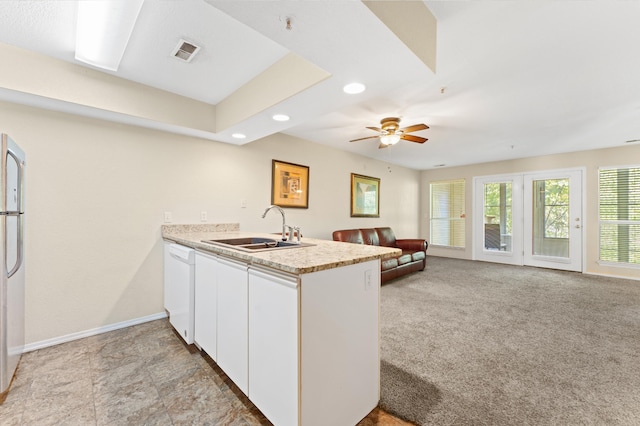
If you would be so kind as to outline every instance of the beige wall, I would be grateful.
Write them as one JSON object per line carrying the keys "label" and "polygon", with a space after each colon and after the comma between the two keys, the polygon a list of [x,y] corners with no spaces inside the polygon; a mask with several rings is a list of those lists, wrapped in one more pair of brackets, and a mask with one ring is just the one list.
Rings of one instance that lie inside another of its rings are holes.
{"label": "beige wall", "polygon": [[[26,343],[38,342],[163,312],[162,249],[160,230],[165,211],[172,211],[174,223],[200,223],[200,211],[208,211],[209,223],[238,222],[242,231],[279,232],[281,223],[280,215],[272,214],[261,220],[262,211],[270,204],[271,160],[276,159],[310,166],[310,209],[287,209],[287,223],[301,227],[304,236],[330,239],[333,229],[392,225],[398,237],[418,236],[419,187],[420,173],[283,135],[276,135],[241,147],[0,102],[1,131],[8,133],[27,153],[26,308]],[[350,172],[381,178],[381,218],[349,218]],[[247,199],[247,208],[241,208],[241,199]]]}
{"label": "beige wall", "polygon": [[423,171],[421,178],[421,196],[420,231],[423,238],[429,239],[429,184],[433,181],[464,178],[466,183],[465,193],[466,211],[466,249],[452,249],[430,246],[429,254],[439,256],[472,259],[473,220],[473,177],[483,176],[573,168],[585,168],[584,188],[586,212],[583,214],[586,255],[584,269],[587,273],[601,274],[640,279],[640,268],[615,267],[598,264],[598,167],[636,165],[640,164],[640,145],[636,144],[606,149],[586,151],[472,165],[463,167],[447,168]]}

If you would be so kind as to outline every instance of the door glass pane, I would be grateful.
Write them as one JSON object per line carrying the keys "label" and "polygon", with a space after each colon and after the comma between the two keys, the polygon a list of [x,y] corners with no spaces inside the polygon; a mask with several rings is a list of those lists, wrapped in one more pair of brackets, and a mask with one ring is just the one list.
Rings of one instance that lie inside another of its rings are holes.
{"label": "door glass pane", "polygon": [[569,208],[569,178],[560,179],[533,180],[533,254],[538,255],[569,258],[569,227],[570,223]]}
{"label": "door glass pane", "polygon": [[512,252],[512,182],[502,182],[500,183],[484,183],[484,250],[490,250],[503,251]]}

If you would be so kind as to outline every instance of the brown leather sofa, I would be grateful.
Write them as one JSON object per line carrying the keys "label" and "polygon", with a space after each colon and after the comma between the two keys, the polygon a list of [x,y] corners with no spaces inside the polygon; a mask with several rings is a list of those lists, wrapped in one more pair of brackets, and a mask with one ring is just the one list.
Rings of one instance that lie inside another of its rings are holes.
{"label": "brown leather sofa", "polygon": [[381,284],[385,282],[412,272],[425,270],[426,264],[426,253],[428,246],[428,241],[421,239],[396,239],[393,230],[387,226],[380,228],[372,228],[358,229],[338,230],[333,232],[333,240],[336,241],[399,248],[402,250],[402,254],[396,258],[383,259],[381,262]]}

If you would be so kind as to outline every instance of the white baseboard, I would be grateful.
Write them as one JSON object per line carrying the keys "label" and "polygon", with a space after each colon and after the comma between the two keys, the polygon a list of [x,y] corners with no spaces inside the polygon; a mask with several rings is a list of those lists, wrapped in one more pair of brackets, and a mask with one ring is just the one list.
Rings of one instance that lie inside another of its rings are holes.
{"label": "white baseboard", "polygon": [[147,316],[126,321],[79,332],[66,335],[37,342],[30,343],[25,345],[23,352],[24,353],[44,348],[49,347],[79,339],[104,333],[160,319],[168,317],[165,311]]}
{"label": "white baseboard", "polygon": [[608,274],[591,272],[584,272],[585,275],[602,276],[602,277],[611,278],[617,278],[631,280],[640,281],[640,278],[621,275]]}

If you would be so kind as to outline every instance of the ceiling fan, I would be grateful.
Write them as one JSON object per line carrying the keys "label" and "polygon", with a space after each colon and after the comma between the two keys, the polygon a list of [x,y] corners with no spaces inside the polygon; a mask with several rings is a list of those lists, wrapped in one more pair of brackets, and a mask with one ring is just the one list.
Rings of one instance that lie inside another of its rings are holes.
{"label": "ceiling fan", "polygon": [[365,127],[380,133],[378,135],[361,138],[349,141],[352,142],[359,141],[368,139],[379,138],[380,142],[379,148],[384,148],[397,143],[401,140],[404,140],[417,143],[423,143],[429,139],[407,134],[416,131],[428,129],[429,127],[424,124],[418,124],[401,128],[399,128],[400,118],[394,117],[389,117],[381,120],[381,127]]}

